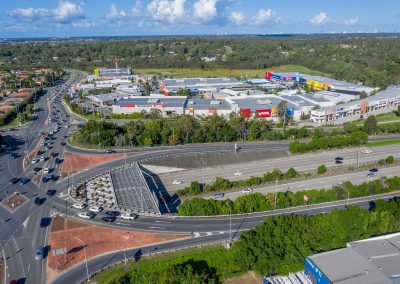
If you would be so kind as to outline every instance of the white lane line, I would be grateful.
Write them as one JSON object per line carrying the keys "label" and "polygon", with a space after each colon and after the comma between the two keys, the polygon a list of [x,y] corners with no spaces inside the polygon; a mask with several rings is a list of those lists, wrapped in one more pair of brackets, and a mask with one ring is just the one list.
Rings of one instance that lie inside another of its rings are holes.
{"label": "white lane line", "polygon": [[164,223],[168,224],[172,222],[166,221],[154,221],[157,223]]}
{"label": "white lane line", "polygon": [[210,236],[214,233],[210,232],[206,232],[207,237],[208,236]]}
{"label": "white lane line", "polygon": [[152,227],[147,227],[150,229],[167,229],[162,227],[150,226]]}
{"label": "white lane line", "polygon": [[197,232],[195,232],[193,238],[197,238],[200,237],[201,234]]}

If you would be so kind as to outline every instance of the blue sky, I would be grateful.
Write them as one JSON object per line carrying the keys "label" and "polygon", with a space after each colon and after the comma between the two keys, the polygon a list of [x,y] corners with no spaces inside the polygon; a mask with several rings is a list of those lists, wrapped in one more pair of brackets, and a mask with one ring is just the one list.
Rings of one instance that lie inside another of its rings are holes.
{"label": "blue sky", "polygon": [[118,0],[112,1],[102,0],[0,0],[0,37],[37,37],[98,36],[205,34],[276,33],[308,33],[331,32],[400,32],[400,6],[398,0],[276,0],[141,0]]}

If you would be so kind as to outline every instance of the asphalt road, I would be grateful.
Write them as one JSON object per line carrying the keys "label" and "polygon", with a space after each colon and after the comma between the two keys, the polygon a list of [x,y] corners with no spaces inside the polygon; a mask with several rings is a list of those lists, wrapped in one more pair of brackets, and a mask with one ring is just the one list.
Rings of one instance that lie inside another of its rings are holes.
{"label": "asphalt road", "polygon": [[[33,168],[38,165],[30,164],[25,170],[22,166],[22,161],[25,151],[31,152],[40,140],[40,133],[55,128],[55,123],[47,123],[55,108],[59,110],[58,117],[59,121],[66,119],[69,125],[69,118],[66,111],[59,103],[49,111],[47,107],[47,98],[53,96],[61,90],[62,86],[47,89],[47,93],[37,103],[40,110],[36,120],[25,125],[18,132],[7,132],[6,136],[10,145],[15,145],[19,147],[15,152],[19,153],[20,157],[12,160],[7,154],[0,157],[0,198],[3,199],[17,190],[30,200],[12,213],[0,206],[0,242],[6,261],[6,282],[12,279],[26,279],[26,283],[45,283],[46,272],[45,261],[34,260],[35,248],[40,245],[48,246],[48,228],[40,228],[39,224],[40,218],[49,216],[54,212],[64,213],[67,207],[69,217],[74,219],[80,210],[71,209],[72,201],[62,199],[58,194],[64,194],[70,183],[82,181],[93,175],[125,162],[120,160],[88,169],[75,174],[70,178],[55,182],[40,183],[40,188],[31,181],[24,185],[9,185],[9,180],[13,177],[25,177],[34,178]],[[123,221],[119,220],[109,226],[135,230],[181,233],[193,233],[194,238],[160,246],[156,250],[153,246],[148,248],[148,252],[164,250],[226,239],[229,229],[229,217],[185,218],[176,217],[140,216],[136,221]],[[126,161],[139,161],[145,159],[155,158],[161,155],[183,155],[189,153],[201,153],[207,151],[233,151],[234,147],[233,143],[221,144],[190,145],[174,147],[162,147],[131,150],[138,153],[133,157],[127,157]],[[232,230],[237,231],[248,230],[261,223],[267,215],[283,213],[279,211],[232,217]],[[63,123],[60,130],[55,136],[53,148],[47,151],[44,155],[48,156],[51,151],[63,156],[65,149],[79,153],[100,153],[93,150],[77,150],[70,146],[63,147],[59,144],[62,140],[62,136],[66,135],[71,128],[65,128]],[[298,158],[297,165],[312,167],[320,164],[327,159],[326,154],[316,154]],[[281,149],[287,147],[287,143],[259,143],[241,143],[242,150],[272,148]],[[66,274],[57,280],[57,283],[75,283],[85,275],[80,269],[86,267],[81,265],[75,272]],[[47,197],[43,205],[37,206],[33,204],[33,199],[37,196],[45,197],[45,191],[48,187],[57,189],[57,196]],[[51,174],[59,175],[59,166],[54,164],[54,159],[48,159],[44,162],[40,162],[38,167],[54,169]],[[113,260],[106,257],[102,257],[93,261],[92,271],[96,271],[100,267]],[[398,149],[384,149],[380,155],[378,147],[369,157],[372,159],[385,154],[394,154]],[[345,159],[345,163],[354,159],[354,149],[338,151]],[[307,214],[322,212],[332,207],[317,207],[307,210]],[[287,209],[284,213],[303,212],[304,209]],[[98,214],[91,222],[98,222],[102,214]],[[272,167],[274,163],[282,163],[275,160],[263,168]],[[285,164],[279,165],[288,167],[292,161],[288,158]],[[234,168],[225,169],[225,174],[231,173]],[[40,170],[39,175],[47,176]],[[374,196],[367,200],[374,200]],[[130,253],[136,253],[132,249]],[[243,177],[248,173],[244,172]],[[187,178],[191,178],[190,173]]]}
{"label": "asphalt road", "polygon": [[[306,206],[302,208],[293,208],[273,211],[265,213],[246,215],[218,217],[212,218],[201,218],[195,219],[197,223],[201,223],[205,226],[209,226],[209,222],[219,222],[218,226],[219,230],[201,234],[194,232],[193,237],[183,240],[173,242],[126,250],[125,253],[120,251],[101,256],[97,258],[91,259],[87,262],[89,276],[114,264],[125,260],[125,256],[130,259],[137,258],[151,254],[174,250],[206,244],[229,242],[229,240],[238,238],[241,232],[246,231],[262,223],[266,217],[287,214],[304,214],[311,215],[325,213],[329,212],[335,209],[343,209],[349,205],[357,205],[363,208],[369,208],[370,202],[376,200],[376,197],[367,197],[354,200],[336,202],[329,204]],[[87,278],[87,273],[85,263],[70,269],[50,283],[56,284],[60,283],[79,283]],[[381,198],[387,200],[399,195],[400,193],[390,193]]]}

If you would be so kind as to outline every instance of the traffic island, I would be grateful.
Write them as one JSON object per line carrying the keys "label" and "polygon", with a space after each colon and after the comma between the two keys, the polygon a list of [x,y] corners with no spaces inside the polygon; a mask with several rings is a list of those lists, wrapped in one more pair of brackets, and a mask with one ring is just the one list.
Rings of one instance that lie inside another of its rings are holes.
{"label": "traffic island", "polygon": [[12,212],[14,211],[20,206],[28,200],[26,197],[21,194],[17,192],[15,193],[14,193],[0,203],[0,204],[8,210]]}
{"label": "traffic island", "polygon": [[56,278],[58,275],[79,264],[85,260],[85,255],[88,260],[104,254],[140,247],[167,242],[190,237],[190,235],[176,234],[162,234],[146,232],[129,231],[85,223],[73,220],[67,220],[63,217],[59,216],[55,216],[52,221],[52,225],[49,240],[50,248],[48,253],[47,270],[47,277],[49,282]]}
{"label": "traffic island", "polygon": [[74,154],[69,152],[65,152],[64,157],[64,161],[61,168],[61,178],[64,178],[70,174],[91,168],[117,160],[119,160],[129,156],[135,155],[135,153],[130,153],[122,154],[124,153],[114,154],[104,154],[86,155],[88,154],[82,155]]}

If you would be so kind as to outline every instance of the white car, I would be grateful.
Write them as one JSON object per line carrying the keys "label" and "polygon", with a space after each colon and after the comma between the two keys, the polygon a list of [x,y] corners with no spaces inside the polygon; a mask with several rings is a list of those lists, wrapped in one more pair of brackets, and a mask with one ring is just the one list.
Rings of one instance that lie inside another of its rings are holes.
{"label": "white car", "polygon": [[251,188],[246,188],[242,190],[242,192],[243,194],[250,193],[253,191]]}
{"label": "white car", "polygon": [[77,209],[82,209],[86,208],[87,204],[83,203],[76,203],[71,206]]}
{"label": "white car", "polygon": [[43,174],[48,174],[49,172],[49,168],[45,168],[43,172]]}
{"label": "white car", "polygon": [[93,206],[89,208],[89,211],[92,212],[98,213],[102,211],[103,209],[102,207],[98,206]]}
{"label": "white car", "polygon": [[136,214],[132,213],[125,213],[121,215],[120,218],[127,220],[133,220],[137,217]]}
{"label": "white car", "polygon": [[366,149],[361,152],[364,154],[370,154],[373,152],[370,150]]}
{"label": "white car", "polygon": [[182,181],[178,180],[174,180],[173,183],[173,185],[177,185],[182,184]]}
{"label": "white car", "polygon": [[33,159],[31,163],[33,164],[38,163],[39,160],[36,158],[34,159]]}
{"label": "white car", "polygon": [[91,219],[93,216],[94,215],[90,212],[81,212],[83,213],[79,213],[78,216],[79,217],[85,219]]}
{"label": "white car", "polygon": [[40,159],[40,161],[45,161],[45,157],[43,156],[41,156]]}
{"label": "white car", "polygon": [[235,176],[239,176],[243,174],[242,172],[236,171],[234,174]]}

